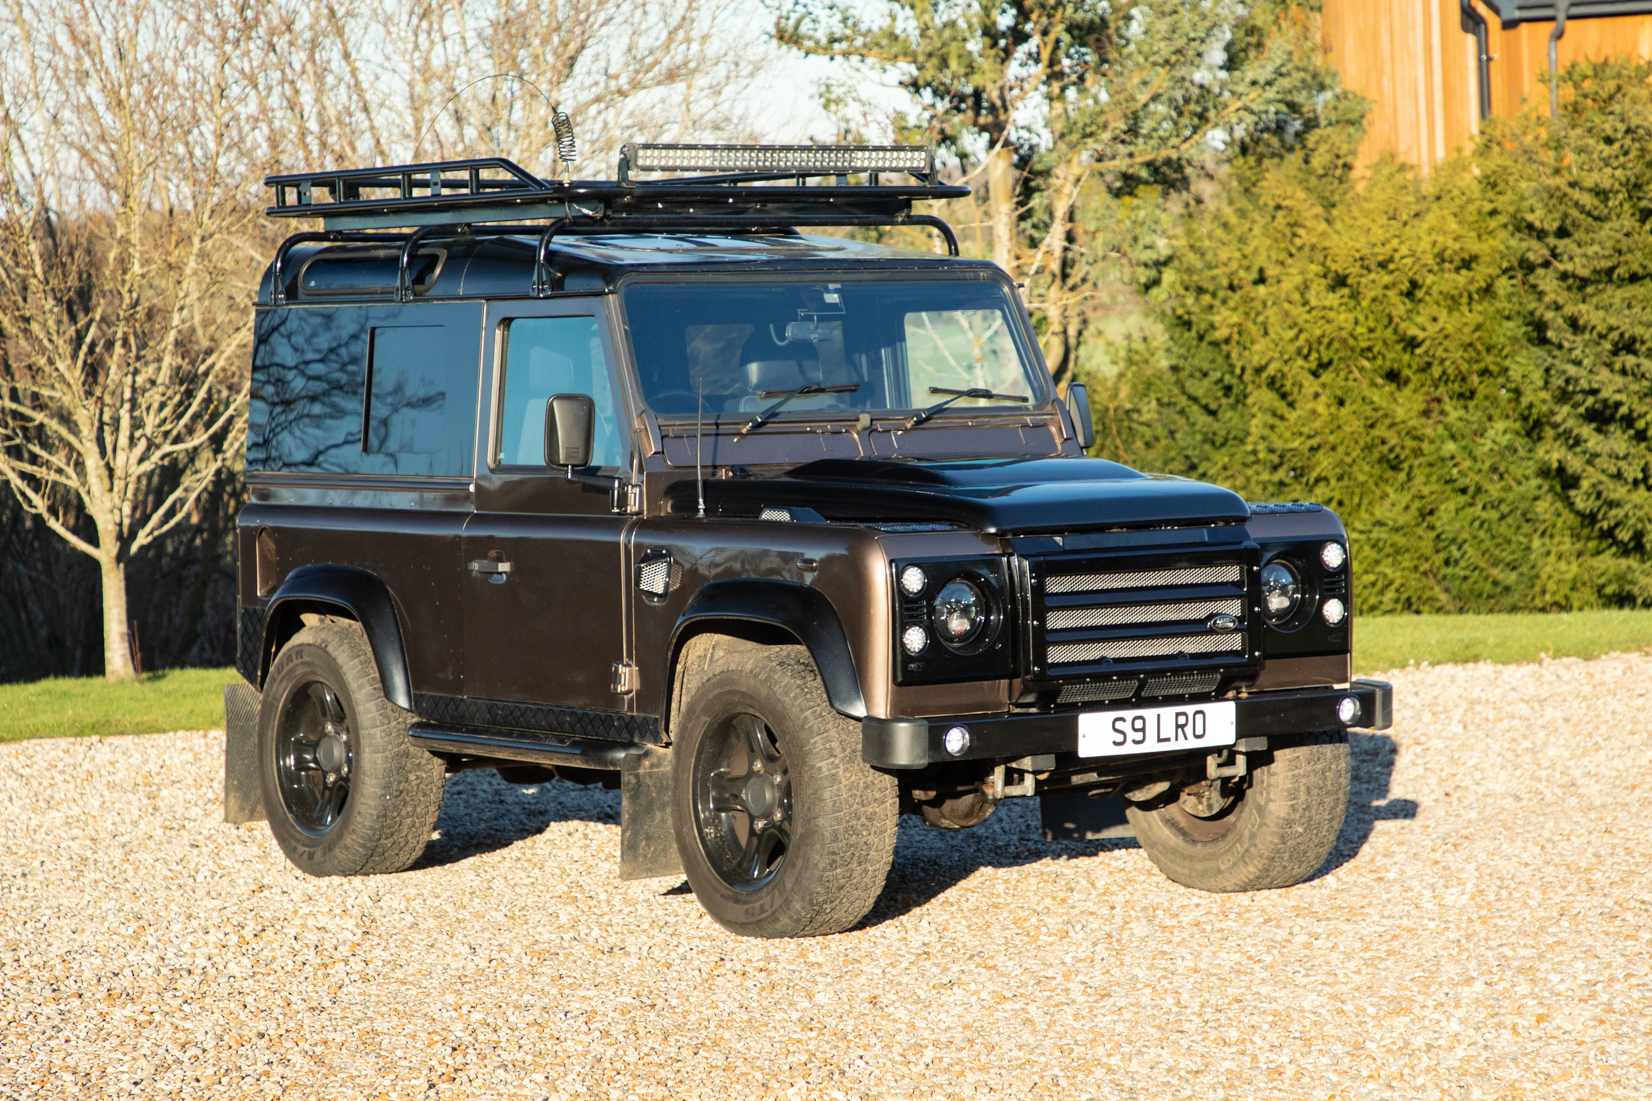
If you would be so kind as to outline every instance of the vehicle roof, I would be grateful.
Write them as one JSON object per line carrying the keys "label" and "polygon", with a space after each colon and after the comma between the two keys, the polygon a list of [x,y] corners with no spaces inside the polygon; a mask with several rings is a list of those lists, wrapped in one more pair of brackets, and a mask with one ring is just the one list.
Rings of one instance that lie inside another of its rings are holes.
{"label": "vehicle roof", "polygon": [[[1002,278],[1001,270],[989,261],[968,259],[842,238],[794,233],[697,233],[690,230],[584,233],[571,229],[549,242],[546,260],[561,291],[612,291],[622,277],[636,272],[716,274],[864,270],[871,272],[905,271]],[[526,226],[520,234],[428,237],[419,245],[421,258],[435,251],[441,258],[433,284],[419,284],[417,299],[515,297],[531,295],[538,228]],[[395,293],[383,284],[384,267],[370,266],[355,281],[345,277],[324,293],[304,292],[300,277],[313,262],[382,252],[388,261],[398,259],[404,236],[386,234],[383,241],[298,245],[287,252],[282,271],[287,304],[363,299],[381,301]],[[271,301],[273,263],[264,273],[257,298],[261,305]]]}

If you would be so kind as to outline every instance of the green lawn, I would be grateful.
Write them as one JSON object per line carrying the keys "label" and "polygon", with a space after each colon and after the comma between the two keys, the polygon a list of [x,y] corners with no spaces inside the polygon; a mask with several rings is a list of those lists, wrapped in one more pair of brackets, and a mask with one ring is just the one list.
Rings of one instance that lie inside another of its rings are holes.
{"label": "green lawn", "polygon": [[1538,660],[1540,656],[1593,658],[1609,652],[1652,652],[1652,610],[1535,614],[1390,616],[1357,618],[1354,627],[1354,669],[1360,673],[1375,673],[1415,665],[1485,661],[1514,663]]}
{"label": "green lawn", "polygon": [[222,728],[224,719],[221,688],[239,677],[233,668],[217,669],[185,669],[146,674],[140,680],[112,686],[100,678],[54,678],[28,683],[0,685],[0,742],[33,738],[146,733],[184,729]]}
{"label": "green lawn", "polygon": [[[1360,673],[1379,673],[1413,664],[1488,661],[1506,663],[1538,660],[1540,655],[1592,658],[1608,652],[1652,652],[1652,611],[1601,611],[1527,615],[1362,617],[1356,622],[1354,668]],[[23,684],[0,685],[0,742],[43,737],[110,735],[222,727],[222,686],[237,679],[234,669],[177,669],[145,675],[140,681],[111,687],[100,678],[58,678]]]}

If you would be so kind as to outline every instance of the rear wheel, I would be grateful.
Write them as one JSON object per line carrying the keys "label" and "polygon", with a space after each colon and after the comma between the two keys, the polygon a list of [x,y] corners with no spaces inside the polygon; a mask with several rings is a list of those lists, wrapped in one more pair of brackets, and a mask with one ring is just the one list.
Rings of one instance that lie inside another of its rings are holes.
{"label": "rear wheel", "polygon": [[765,937],[809,936],[843,931],[864,917],[882,889],[892,858],[899,804],[895,780],[861,762],[859,725],[835,712],[827,702],[816,668],[803,647],[764,647],[731,639],[697,640],[696,674],[687,681],[674,745],[673,818],[681,862],[696,896],[714,920],[737,934]]}
{"label": "rear wheel", "polygon": [[1345,816],[1350,788],[1349,748],[1346,731],[1299,735],[1272,748],[1271,761],[1252,771],[1243,787],[1233,788],[1211,781],[1175,787],[1145,803],[1127,805],[1127,815],[1145,852],[1169,878],[1184,885],[1213,892],[1234,892],[1291,886],[1314,874],[1333,849]]}
{"label": "rear wheel", "polygon": [[262,693],[258,729],[258,755],[263,798],[273,834],[293,865],[316,876],[387,873],[404,870],[419,857],[430,837],[441,807],[445,775],[442,763],[406,738],[412,716],[384,699],[372,652],[358,623],[326,619],[297,633],[276,658]]}

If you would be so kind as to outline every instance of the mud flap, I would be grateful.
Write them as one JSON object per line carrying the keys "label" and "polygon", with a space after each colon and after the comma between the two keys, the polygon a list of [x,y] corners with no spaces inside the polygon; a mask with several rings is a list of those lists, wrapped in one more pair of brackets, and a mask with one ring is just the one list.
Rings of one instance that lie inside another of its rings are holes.
{"label": "mud flap", "polygon": [[635,880],[681,874],[682,870],[673,830],[671,808],[672,778],[672,758],[669,748],[649,746],[624,758],[621,771],[621,831],[620,880]]}
{"label": "mud flap", "polygon": [[257,725],[260,702],[259,692],[243,680],[224,686],[225,735],[224,820],[232,824],[267,820],[262,804],[257,764]]}

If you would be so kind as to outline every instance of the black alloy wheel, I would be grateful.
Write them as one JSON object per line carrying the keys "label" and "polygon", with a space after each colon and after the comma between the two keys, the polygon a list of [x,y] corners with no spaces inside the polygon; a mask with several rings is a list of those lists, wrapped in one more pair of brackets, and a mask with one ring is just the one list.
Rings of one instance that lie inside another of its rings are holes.
{"label": "black alloy wheel", "polygon": [[862,762],[860,723],[833,710],[813,661],[802,646],[766,645],[715,634],[693,638],[680,656],[681,703],[672,727],[672,823],[683,871],[697,900],[714,920],[739,935],[790,937],[835,933],[852,927],[870,911],[886,879],[894,848],[899,799],[894,777]]}
{"label": "black alloy wheel", "polygon": [[312,835],[324,834],[335,826],[349,798],[355,741],[351,725],[337,694],[325,682],[311,681],[290,697],[277,722],[275,748],[277,783],[285,809],[300,828]]}
{"label": "black alloy wheel", "polygon": [[404,870],[416,860],[430,838],[440,810],[445,780],[444,763],[411,741],[407,733],[414,716],[385,700],[372,650],[360,625],[352,621],[327,619],[304,627],[282,647],[261,689],[257,742],[261,793],[270,828],[288,859],[301,870],[315,876],[375,874]]}
{"label": "black alloy wheel", "polygon": [[792,790],[788,764],[773,730],[756,714],[737,713],[727,718],[702,739],[695,759],[692,784],[695,818],[711,868],[729,886],[742,891],[758,890],[778,876],[792,846]]}

